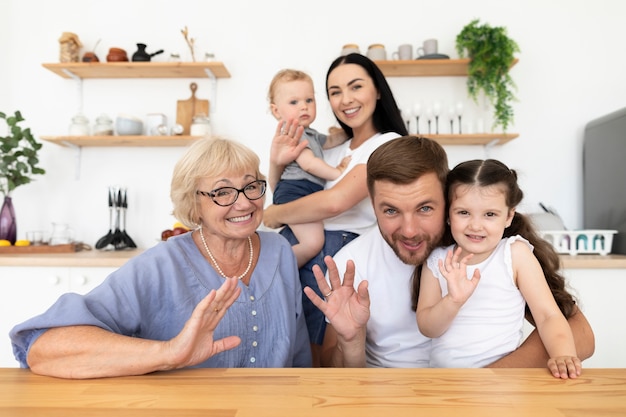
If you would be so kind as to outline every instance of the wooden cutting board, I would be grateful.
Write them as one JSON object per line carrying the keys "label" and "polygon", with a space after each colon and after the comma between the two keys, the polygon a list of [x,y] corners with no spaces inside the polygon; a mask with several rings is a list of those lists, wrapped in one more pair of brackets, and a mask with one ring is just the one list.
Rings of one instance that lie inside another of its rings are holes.
{"label": "wooden cutting board", "polygon": [[198,87],[196,83],[194,82],[190,83],[191,97],[186,100],[178,100],[177,104],[176,123],[183,126],[183,135],[190,135],[190,127],[194,116],[200,114],[207,116],[209,116],[209,101],[196,98],[196,92]]}
{"label": "wooden cutting board", "polygon": [[69,243],[71,244],[48,245],[17,246],[12,246],[0,247],[0,254],[32,254],[55,253],[66,253],[77,252],[83,250],[92,250],[89,246],[82,243]]}

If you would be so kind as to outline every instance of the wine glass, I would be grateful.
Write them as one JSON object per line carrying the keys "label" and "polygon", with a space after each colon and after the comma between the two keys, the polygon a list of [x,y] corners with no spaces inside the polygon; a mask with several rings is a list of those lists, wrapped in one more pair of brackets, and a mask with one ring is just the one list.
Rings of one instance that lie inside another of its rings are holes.
{"label": "wine glass", "polygon": [[406,122],[407,132],[410,132],[410,122],[412,117],[412,113],[410,108],[406,107],[402,109],[401,112],[402,119]]}
{"label": "wine glass", "polygon": [[428,124],[428,134],[431,134],[431,122],[433,118],[433,110],[432,106],[429,106],[426,110],[426,116]]}
{"label": "wine glass", "polygon": [[458,126],[459,134],[462,134],[462,130],[461,125],[462,127],[462,122],[463,104],[460,100],[456,104],[456,113],[458,117]]}
{"label": "wine glass", "polygon": [[448,108],[448,112],[450,124],[450,133],[452,134],[454,133],[453,128],[454,121],[456,116],[456,109],[454,105],[450,105]]}
{"label": "wine glass", "polygon": [[433,113],[435,118],[435,122],[436,134],[439,134],[439,131],[438,120],[441,113],[441,104],[439,101],[435,101],[433,105]]}
{"label": "wine glass", "polygon": [[419,134],[419,120],[421,113],[422,109],[421,102],[417,101],[419,102],[414,103],[413,108],[413,113],[416,119],[416,134],[420,135]]}

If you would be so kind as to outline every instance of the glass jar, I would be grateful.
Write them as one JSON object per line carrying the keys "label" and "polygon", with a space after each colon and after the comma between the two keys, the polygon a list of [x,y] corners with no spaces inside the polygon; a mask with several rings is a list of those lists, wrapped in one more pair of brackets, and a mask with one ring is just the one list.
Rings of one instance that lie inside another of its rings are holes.
{"label": "glass jar", "polygon": [[69,136],[87,136],[90,134],[89,121],[83,114],[79,113],[72,118],[71,123],[69,127]]}
{"label": "glass jar", "polygon": [[93,130],[93,135],[100,136],[113,135],[114,129],[113,122],[111,118],[105,114],[101,114],[96,120]]}
{"label": "glass jar", "polygon": [[192,123],[190,127],[190,136],[211,136],[211,129],[210,122],[208,116],[201,114],[195,115],[192,120]]}

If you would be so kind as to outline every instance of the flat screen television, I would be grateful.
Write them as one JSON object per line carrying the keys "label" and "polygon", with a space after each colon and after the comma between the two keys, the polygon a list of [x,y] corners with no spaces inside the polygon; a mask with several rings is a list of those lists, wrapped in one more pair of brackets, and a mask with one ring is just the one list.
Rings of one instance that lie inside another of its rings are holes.
{"label": "flat screen television", "polygon": [[626,107],[592,121],[586,125],[584,133],[583,158],[583,220],[585,229],[607,229],[619,231],[614,237],[611,253],[626,254]]}

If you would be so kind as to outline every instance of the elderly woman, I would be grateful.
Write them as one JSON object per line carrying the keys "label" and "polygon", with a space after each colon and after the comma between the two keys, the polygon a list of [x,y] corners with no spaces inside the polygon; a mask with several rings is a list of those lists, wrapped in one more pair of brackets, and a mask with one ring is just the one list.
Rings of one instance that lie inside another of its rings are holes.
{"label": "elderly woman", "polygon": [[266,183],[259,169],[259,158],[251,150],[233,141],[215,138],[198,140],[175,166],[171,187],[174,216],[194,231],[171,238],[133,258],[87,295],[65,294],[45,313],[16,326],[10,334],[16,357],[23,367],[29,367],[35,373],[67,378],[89,378],[144,374],[155,371],[194,367],[307,367],[311,365],[309,341],[301,303],[301,289],[295,257],[288,242],[277,233],[256,231],[262,220]]}

